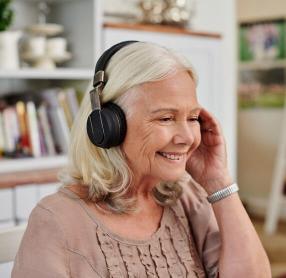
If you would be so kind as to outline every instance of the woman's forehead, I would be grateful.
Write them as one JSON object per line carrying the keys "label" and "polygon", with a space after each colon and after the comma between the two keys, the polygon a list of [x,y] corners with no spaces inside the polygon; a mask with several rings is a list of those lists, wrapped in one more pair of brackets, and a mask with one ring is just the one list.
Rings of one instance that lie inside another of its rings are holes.
{"label": "woman's forehead", "polygon": [[146,93],[142,93],[137,99],[133,106],[137,111],[141,111],[142,113],[147,114],[151,116],[156,116],[157,114],[168,113],[177,113],[181,112],[194,113],[198,113],[202,108],[198,102],[195,94],[191,94],[190,92],[187,92],[175,94],[171,94],[167,92],[162,92],[158,93],[152,92]]}
{"label": "woman's forehead", "polygon": [[160,87],[159,83],[153,84],[150,83],[142,86],[142,90],[138,94],[138,101],[137,103],[147,107],[145,108],[149,110],[172,109],[176,109],[177,107],[186,106],[190,109],[194,109],[199,107],[196,94],[196,89],[194,83],[191,79],[183,80],[184,83],[179,82],[178,81],[176,85],[175,82],[162,82]]}

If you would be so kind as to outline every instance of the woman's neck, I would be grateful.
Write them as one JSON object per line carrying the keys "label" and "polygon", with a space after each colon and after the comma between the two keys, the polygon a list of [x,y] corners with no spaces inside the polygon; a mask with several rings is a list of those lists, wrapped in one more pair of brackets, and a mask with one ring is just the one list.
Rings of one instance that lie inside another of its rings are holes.
{"label": "woman's neck", "polygon": [[131,195],[137,199],[148,199],[153,196],[152,192],[155,186],[159,184],[160,182],[160,180],[152,178],[147,176],[135,179],[134,178],[132,185],[130,186],[132,189],[130,192]]}

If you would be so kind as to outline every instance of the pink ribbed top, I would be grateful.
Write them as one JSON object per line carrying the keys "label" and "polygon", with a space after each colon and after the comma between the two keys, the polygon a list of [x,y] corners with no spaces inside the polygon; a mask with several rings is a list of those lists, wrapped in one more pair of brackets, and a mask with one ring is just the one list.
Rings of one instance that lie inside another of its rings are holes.
{"label": "pink ribbed top", "polygon": [[147,240],[134,240],[126,239],[112,232],[100,222],[86,203],[70,190],[63,188],[57,193],[44,198],[35,208],[30,217],[28,227],[23,239],[15,261],[12,278],[57,277],[112,277],[116,278],[129,277],[217,277],[220,240],[217,225],[211,207],[206,201],[203,193],[194,187],[189,194],[185,194],[174,206],[165,207],[159,229]]}

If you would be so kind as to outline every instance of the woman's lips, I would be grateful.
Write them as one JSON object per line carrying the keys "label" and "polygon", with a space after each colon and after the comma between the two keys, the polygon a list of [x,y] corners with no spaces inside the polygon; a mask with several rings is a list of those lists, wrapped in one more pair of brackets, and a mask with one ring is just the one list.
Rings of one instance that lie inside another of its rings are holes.
{"label": "woman's lips", "polygon": [[186,155],[186,153],[182,153],[168,152],[159,152],[157,153],[164,157],[171,160],[178,160],[183,159]]}

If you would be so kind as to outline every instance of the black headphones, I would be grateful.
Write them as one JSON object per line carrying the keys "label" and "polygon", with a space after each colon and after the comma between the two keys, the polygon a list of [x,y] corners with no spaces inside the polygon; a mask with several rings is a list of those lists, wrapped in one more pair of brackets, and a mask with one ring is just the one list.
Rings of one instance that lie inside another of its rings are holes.
{"label": "black headphones", "polygon": [[91,142],[95,145],[102,148],[108,148],[120,145],[123,141],[125,137],[127,129],[126,119],[123,110],[119,106],[114,103],[108,102],[101,106],[100,97],[101,93],[107,81],[107,79],[104,71],[111,57],[118,51],[125,46],[136,42],[138,41],[124,41],[114,45],[105,51],[98,60],[95,67],[95,72],[93,82],[93,88],[90,92],[90,98],[92,109],[92,111],[88,117],[86,127],[88,136]]}

